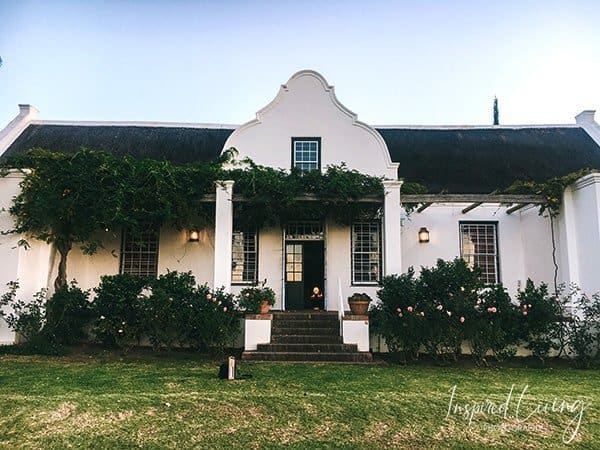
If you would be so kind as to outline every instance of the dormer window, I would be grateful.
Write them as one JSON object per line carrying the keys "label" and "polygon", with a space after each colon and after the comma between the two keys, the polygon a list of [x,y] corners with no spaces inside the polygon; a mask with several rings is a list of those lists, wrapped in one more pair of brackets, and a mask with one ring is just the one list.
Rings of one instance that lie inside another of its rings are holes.
{"label": "dormer window", "polygon": [[292,138],[292,166],[301,169],[302,171],[319,170],[321,166],[320,162],[321,148],[321,138],[313,137],[308,138]]}

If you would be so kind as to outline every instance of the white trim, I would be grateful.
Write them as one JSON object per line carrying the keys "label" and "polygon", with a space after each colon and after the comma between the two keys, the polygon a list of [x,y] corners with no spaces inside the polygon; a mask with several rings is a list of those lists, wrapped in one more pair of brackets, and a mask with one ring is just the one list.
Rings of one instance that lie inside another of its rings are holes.
{"label": "white trim", "polygon": [[80,121],[58,120],[33,120],[28,123],[36,125],[48,125],[71,126],[95,126],[136,127],[153,127],[176,128],[190,128],[213,129],[231,129],[232,131],[240,125],[230,124],[202,123],[168,122],[138,121]]}
{"label": "white trim", "polygon": [[574,191],[580,190],[588,186],[595,184],[600,184],[600,173],[595,172],[587,175],[575,181],[573,187]]}
{"label": "white trim", "polygon": [[532,124],[530,125],[499,125],[495,126],[489,125],[372,125],[373,128],[378,129],[406,129],[429,130],[453,130],[486,129],[490,130],[499,129],[514,129],[547,128],[581,128],[580,124]]}

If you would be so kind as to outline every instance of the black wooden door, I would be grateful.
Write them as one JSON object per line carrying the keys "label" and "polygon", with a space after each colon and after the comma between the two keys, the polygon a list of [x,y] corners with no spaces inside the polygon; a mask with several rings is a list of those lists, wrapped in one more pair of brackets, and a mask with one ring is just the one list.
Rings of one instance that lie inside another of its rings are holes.
{"label": "black wooden door", "polygon": [[324,248],[323,241],[287,241],[285,247],[285,304],[286,310],[296,310],[305,309],[311,307],[309,299],[313,288],[318,287],[323,293],[324,289]]}

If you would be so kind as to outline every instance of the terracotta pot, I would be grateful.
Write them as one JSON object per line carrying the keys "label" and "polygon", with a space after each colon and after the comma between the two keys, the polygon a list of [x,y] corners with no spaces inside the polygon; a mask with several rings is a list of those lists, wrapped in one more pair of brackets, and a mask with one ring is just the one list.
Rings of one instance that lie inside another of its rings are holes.
{"label": "terracotta pot", "polygon": [[368,311],[370,300],[349,300],[348,302],[352,314],[357,315],[366,315]]}
{"label": "terracotta pot", "polygon": [[266,300],[262,300],[259,307],[259,314],[268,314],[270,310],[270,305],[268,301]]}

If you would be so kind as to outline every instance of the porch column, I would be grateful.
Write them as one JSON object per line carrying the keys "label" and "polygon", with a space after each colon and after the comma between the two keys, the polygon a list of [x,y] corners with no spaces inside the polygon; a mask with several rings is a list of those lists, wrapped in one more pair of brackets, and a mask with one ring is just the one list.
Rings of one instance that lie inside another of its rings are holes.
{"label": "porch column", "polygon": [[402,273],[401,254],[401,215],[400,192],[403,180],[387,180],[383,181],[384,191],[384,219],[383,224],[384,228],[383,232],[384,252],[384,275],[398,274]]}
{"label": "porch column", "polygon": [[233,207],[232,196],[234,181],[229,180],[225,181],[220,181],[216,183],[215,225],[214,254],[214,279],[213,288],[216,289],[223,287],[227,293],[231,291],[232,257],[233,214]]}

